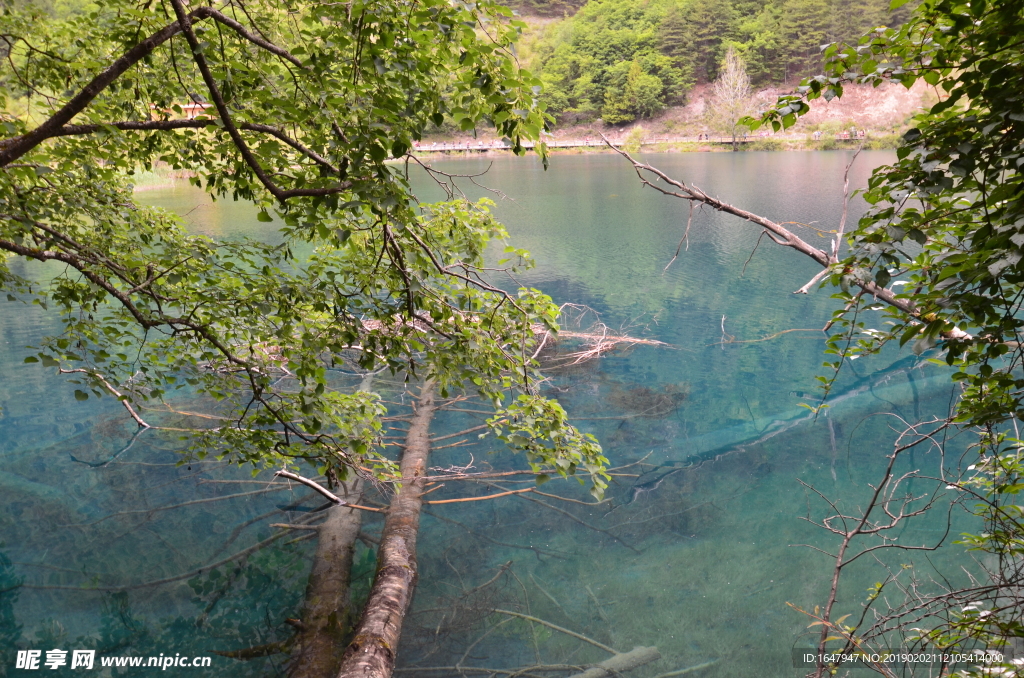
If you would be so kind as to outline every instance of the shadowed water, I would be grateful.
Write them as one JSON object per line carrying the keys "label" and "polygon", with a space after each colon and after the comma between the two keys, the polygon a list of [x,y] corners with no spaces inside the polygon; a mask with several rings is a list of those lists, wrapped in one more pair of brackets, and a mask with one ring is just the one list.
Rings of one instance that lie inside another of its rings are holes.
{"label": "shadowed water", "polygon": [[[826,290],[793,295],[817,271],[815,262],[772,244],[747,222],[697,209],[684,251],[666,271],[687,222],[686,205],[641,187],[630,167],[615,155],[555,156],[547,173],[534,158],[444,160],[435,166],[461,175],[490,169],[479,182],[507,194],[494,209],[516,245],[532,251],[538,266],[516,280],[543,290],[558,302],[586,305],[583,327],[598,319],[613,331],[665,342],[666,346],[642,346],[550,372],[543,393],[560,400],[580,427],[598,436],[613,466],[622,467],[602,505],[584,505],[536,495],[428,507],[420,540],[421,581],[399,657],[406,675],[459,675],[451,666],[509,669],[537,664],[586,665],[608,655],[555,629],[492,611],[511,608],[621,650],[657,645],[663,659],[628,675],[650,676],[708,663],[693,676],[794,676],[789,649],[808,642],[806,617],[786,604],[808,609],[823,602],[831,572],[829,558],[799,543],[830,549],[837,541],[802,517],[821,518],[826,508],[806,486],[814,486],[851,510],[867,496],[904,421],[917,422],[948,411],[953,393],[948,371],[894,350],[844,367],[829,404],[817,417],[805,405],[819,405],[814,376],[824,373],[822,329],[836,306]],[[0,301],[0,407],[1,484],[7,508],[0,522],[5,568],[0,622],[17,648],[94,648],[108,654],[207,654],[286,639],[303,590],[313,542],[289,536],[243,560],[175,582],[135,587],[195,571],[277,534],[268,523],[294,520],[320,504],[304,492],[252,482],[249,472],[210,461],[178,466],[182,441],[147,433],[134,439],[132,423],[112,400],[76,402],[72,386],[40,366],[22,364],[28,345],[57,324],[43,309]],[[718,197],[792,226],[806,239],[822,248],[842,209],[842,178],[850,153],[653,154],[646,160]],[[209,201],[185,185],[141,194],[145,201],[179,212],[196,231],[218,237],[276,238],[273,225],[259,223],[249,205]],[[438,450],[431,464],[507,469],[525,464],[487,444]],[[281,655],[244,663],[215,655],[211,669],[170,669],[191,675],[276,675],[284,669]],[[852,570],[840,601],[843,613],[858,611],[865,588],[885,575],[867,558]],[[441,413],[433,429],[442,435],[480,424],[483,415],[456,411]],[[904,543],[933,543],[946,523],[922,520],[900,533]],[[872,167],[892,159],[888,152],[865,152],[851,171],[852,186],[863,186]],[[434,496],[479,495],[529,486],[514,480],[497,486],[443,489]],[[400,412],[408,401],[403,383],[381,379],[374,386]],[[540,490],[585,503],[589,496],[574,482],[554,481]],[[363,592],[374,567],[372,549],[360,545],[355,585]],[[936,465],[938,452],[922,449],[901,462],[899,472]],[[933,565],[952,573],[963,556],[956,547],[930,554]],[[422,201],[441,199],[441,189],[419,174],[412,180]],[[372,538],[381,522],[370,515],[364,528]],[[970,441],[955,440],[948,449],[962,450]],[[41,274],[15,262],[16,273]],[[491,194],[469,185],[472,197]],[[854,200],[851,221],[864,208]]]}

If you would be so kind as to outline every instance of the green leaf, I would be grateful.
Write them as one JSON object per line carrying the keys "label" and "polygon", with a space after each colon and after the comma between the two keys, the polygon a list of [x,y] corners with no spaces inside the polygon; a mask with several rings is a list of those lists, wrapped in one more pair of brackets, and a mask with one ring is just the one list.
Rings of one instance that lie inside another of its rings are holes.
{"label": "green leaf", "polygon": [[936,346],[937,339],[934,333],[927,333],[922,336],[913,344],[912,349],[915,355],[920,355]]}
{"label": "green leaf", "polygon": [[372,143],[368,149],[368,153],[373,160],[377,162],[383,162],[387,157],[387,151],[377,143]]}
{"label": "green leaf", "polygon": [[74,392],[74,396],[76,400],[80,401],[84,401],[89,398],[89,394],[81,390],[76,389]]}
{"label": "green leaf", "polygon": [[273,218],[265,211],[262,210],[257,213],[257,220],[261,222],[272,222]]}
{"label": "green leaf", "polygon": [[907,233],[907,237],[921,245],[925,245],[927,241],[927,236],[923,232],[915,228],[911,228]]}

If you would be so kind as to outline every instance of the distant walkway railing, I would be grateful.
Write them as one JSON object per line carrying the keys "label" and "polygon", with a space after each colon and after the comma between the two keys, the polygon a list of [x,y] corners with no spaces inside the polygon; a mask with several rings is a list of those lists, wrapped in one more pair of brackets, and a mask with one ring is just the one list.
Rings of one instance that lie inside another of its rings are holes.
{"label": "distant walkway railing", "polygon": [[[440,142],[418,143],[414,145],[414,150],[420,152],[437,152],[446,153],[462,151],[476,151],[511,150],[511,145],[501,141],[462,141],[460,142]],[[668,143],[683,143],[732,144],[732,137],[708,137],[702,135],[699,139],[692,136],[680,137],[662,137],[648,138],[641,141],[641,146],[647,146]],[[559,139],[547,141],[547,147],[552,148],[599,147],[606,145],[602,139],[588,138],[579,139]],[[737,137],[736,143],[751,143],[763,137],[749,136],[747,138]],[[616,146],[625,143],[625,138],[610,139]],[[534,142],[527,142],[522,145],[527,148],[533,148]]]}

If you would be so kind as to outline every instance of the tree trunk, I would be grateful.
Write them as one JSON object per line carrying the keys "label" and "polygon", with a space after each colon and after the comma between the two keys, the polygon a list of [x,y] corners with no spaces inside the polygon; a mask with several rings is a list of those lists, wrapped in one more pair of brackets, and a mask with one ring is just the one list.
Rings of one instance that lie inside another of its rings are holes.
{"label": "tree trunk", "polygon": [[387,511],[378,554],[378,568],[370,594],[353,638],[344,654],[338,678],[389,678],[393,670],[404,616],[410,606],[417,579],[416,544],[422,501],[423,482],[430,450],[429,427],[436,409],[434,402],[434,383],[429,379],[423,386],[407,436],[400,466],[402,482]]}
{"label": "tree trunk", "polygon": [[[336,674],[340,666],[345,642],[354,622],[354,616],[351,606],[351,571],[356,543],[362,524],[362,511],[341,506],[333,506],[328,509],[327,518],[318,528],[317,547],[305,594],[300,631],[295,635],[288,672],[289,678],[330,678]],[[359,503],[364,483],[358,478],[344,485],[347,491],[341,498],[350,503]],[[364,376],[358,390],[368,392],[372,389],[373,373]]]}
{"label": "tree trunk", "polygon": [[[302,626],[296,637],[289,670],[289,678],[329,678],[337,673],[341,662],[343,645],[353,621],[350,593],[350,578],[356,540],[361,527],[361,511],[343,506],[331,506],[326,521],[319,526],[317,548],[306,591],[302,617]],[[341,498],[357,504],[362,491],[362,481],[357,479],[349,484],[349,491]]]}

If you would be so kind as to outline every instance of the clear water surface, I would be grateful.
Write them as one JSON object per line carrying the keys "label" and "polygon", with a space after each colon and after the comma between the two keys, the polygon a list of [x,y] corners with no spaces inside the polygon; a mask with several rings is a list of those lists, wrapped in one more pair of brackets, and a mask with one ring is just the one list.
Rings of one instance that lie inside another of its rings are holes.
{"label": "clear water surface", "polygon": [[[808,609],[823,602],[832,568],[829,558],[799,543],[832,548],[837,540],[803,519],[825,516],[809,485],[853,509],[879,475],[901,419],[916,422],[947,411],[953,394],[948,371],[896,350],[845,368],[827,414],[814,418],[801,403],[815,403],[815,375],[822,373],[823,326],[836,306],[825,291],[793,295],[817,270],[814,263],[763,238],[751,224],[702,209],[695,213],[687,247],[666,271],[686,223],[686,205],[641,187],[630,167],[615,155],[555,156],[547,173],[534,158],[452,159],[433,163],[458,175],[488,170],[478,181],[509,196],[504,200],[470,185],[474,196],[491,195],[515,245],[531,250],[538,266],[517,279],[563,302],[590,307],[582,327],[600,319],[611,331],[665,342],[667,346],[637,346],[582,365],[551,371],[544,393],[559,399],[581,427],[598,436],[613,464],[623,468],[603,505],[593,506],[540,497],[435,505],[424,516],[420,546],[421,580],[400,653],[403,675],[460,675],[451,666],[509,669],[538,664],[586,665],[608,655],[556,629],[491,612],[516,609],[623,651],[655,645],[663,658],[628,675],[649,676],[705,664],[693,676],[796,676],[790,648],[811,643],[808,618],[786,604]],[[297,533],[214,570],[190,574],[280,533],[268,525],[301,517],[318,501],[212,460],[179,466],[182,441],[147,434],[134,438],[132,423],[111,399],[75,401],[72,385],[40,366],[21,363],[39,336],[56,328],[53,316],[40,308],[0,301],[0,436],[2,512],[0,626],[10,648],[93,648],[108,654],[212,654],[283,640],[291,634],[285,618],[297,616],[313,542]],[[651,154],[647,160],[721,198],[779,221],[835,229],[841,208],[846,152],[763,153]],[[194,230],[218,237],[277,237],[245,204],[210,201],[185,185],[140,194],[145,201],[179,212]],[[214,655],[212,669],[170,669],[191,675],[277,675],[285,670],[282,654],[245,662]],[[437,450],[432,464],[511,468],[523,462],[486,446]],[[866,557],[841,588],[840,609],[856,613],[868,586],[885,575]],[[890,560],[954,571],[963,556],[955,546],[917,559],[905,554]],[[850,173],[852,186],[863,186],[872,167],[893,159],[888,152],[864,152]],[[925,520],[902,531],[903,543],[929,543],[941,534],[942,522]],[[447,412],[434,423],[439,436],[480,423],[473,412]],[[375,386],[397,411],[409,402],[402,383],[380,379]],[[363,544],[357,554],[357,592],[372,576],[373,551]],[[575,483],[551,483],[540,489],[582,502],[588,497]],[[412,178],[422,201],[441,199],[440,190],[420,174]],[[900,470],[936,464],[936,453],[920,450]],[[810,242],[827,243],[812,227],[793,225]],[[371,538],[381,523],[371,515],[363,528]],[[25,275],[42,275],[30,265],[15,263]],[[854,200],[851,221],[864,208]]]}

